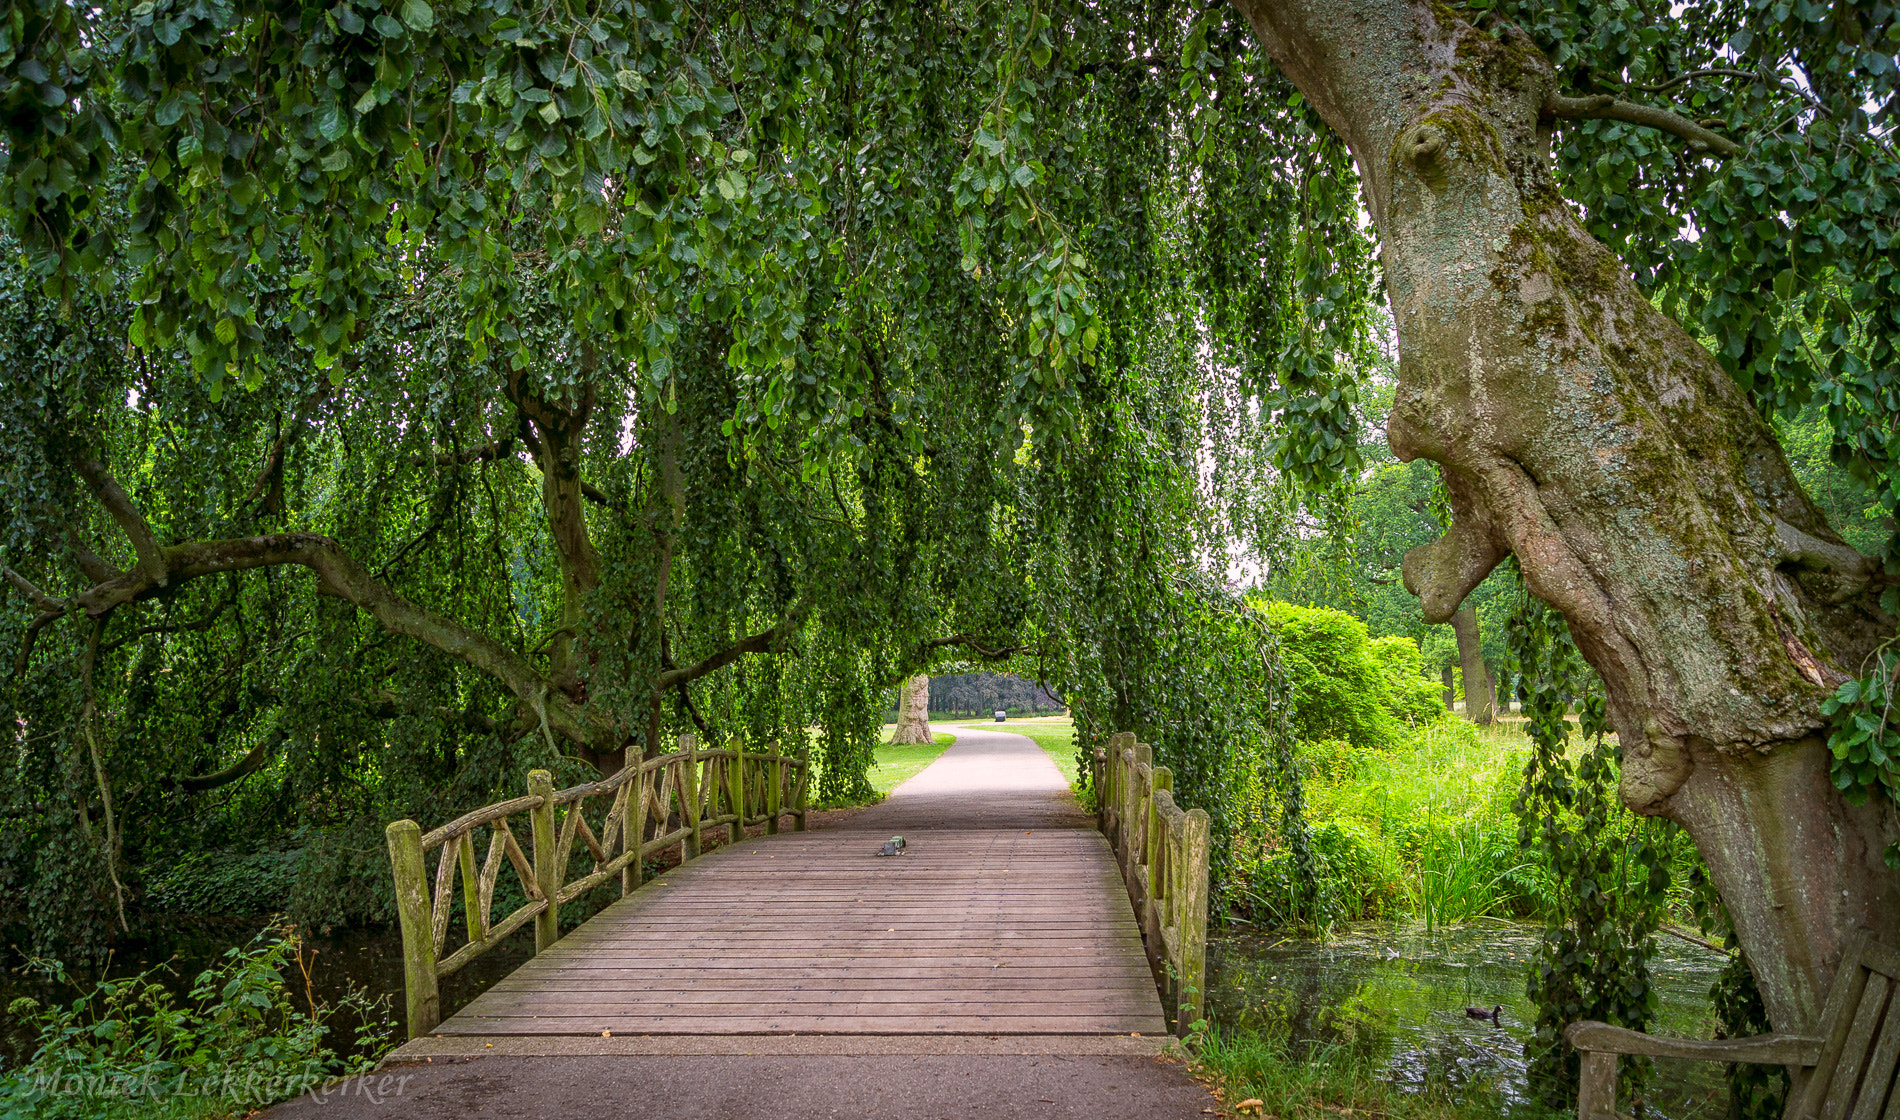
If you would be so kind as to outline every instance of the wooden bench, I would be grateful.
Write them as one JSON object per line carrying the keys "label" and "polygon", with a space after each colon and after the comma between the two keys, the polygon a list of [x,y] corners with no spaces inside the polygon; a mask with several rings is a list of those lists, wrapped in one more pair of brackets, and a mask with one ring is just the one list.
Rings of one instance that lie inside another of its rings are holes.
{"label": "wooden bench", "polygon": [[1716,1041],[1684,1040],[1648,1035],[1595,1021],[1581,1021],[1566,1028],[1565,1037],[1582,1055],[1578,1109],[1579,1120],[1615,1120],[1617,1056],[1625,1054],[1787,1066],[1791,1075],[1791,1092],[1783,1120],[1900,1120],[1900,1094],[1894,1093],[1896,1065],[1900,1062],[1900,999],[1893,998],[1900,985],[1900,954],[1857,933],[1850,939],[1820,1017],[1815,1037],[1777,1034]]}

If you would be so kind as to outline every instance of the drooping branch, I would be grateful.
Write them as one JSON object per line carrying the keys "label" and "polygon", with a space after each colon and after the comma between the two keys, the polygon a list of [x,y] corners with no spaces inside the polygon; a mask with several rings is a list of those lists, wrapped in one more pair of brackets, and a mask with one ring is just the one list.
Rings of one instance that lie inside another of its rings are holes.
{"label": "drooping branch", "polygon": [[1030,646],[1023,644],[1006,645],[965,633],[925,641],[923,648],[928,651],[957,647],[963,647],[973,652],[979,660],[988,661],[1006,660],[1024,653],[1036,652]]}
{"label": "drooping branch", "polygon": [[751,653],[777,652],[785,639],[796,629],[805,604],[801,600],[795,603],[784,619],[772,627],[743,639],[689,667],[670,670],[659,675],[654,682],[653,695],[658,698],[667,690],[703,677]]}
{"label": "drooping branch", "polygon": [[1668,111],[1624,100],[1608,94],[1577,98],[1553,94],[1544,103],[1544,116],[1566,119],[1602,119],[1617,120],[1667,132],[1688,141],[1692,151],[1708,151],[1725,157],[1737,155],[1742,149],[1740,145],[1688,119]]}
{"label": "drooping branch", "polygon": [[286,453],[304,429],[310,414],[328,395],[331,387],[326,379],[301,403],[293,415],[291,423],[280,431],[267,453],[259,474],[244,504],[249,507],[270,491],[274,498],[281,496],[282,470]]}
{"label": "drooping branch", "polygon": [[155,624],[139,627],[103,645],[102,649],[109,651],[117,649],[146,636],[165,634],[200,632],[207,630],[236,602],[236,595],[232,594],[214,604],[210,611],[202,617],[184,622]]}
{"label": "drooping branch", "polygon": [[[534,703],[547,692],[547,681],[524,660],[485,634],[411,604],[374,577],[332,538],[314,533],[282,533],[234,539],[192,542],[166,549],[164,555],[172,587],[211,573],[287,565],[305,566],[317,574],[321,591],[348,601],[369,612],[388,631],[423,642],[497,679],[524,703]],[[163,589],[143,568],[95,585],[75,596],[75,601],[94,619],[117,607],[159,594]],[[590,744],[593,731],[579,708],[557,689],[547,701],[548,720],[554,729],[577,743]]]}
{"label": "drooping branch", "polygon": [[139,569],[161,588],[169,578],[164,552],[151,528],[125,491],[99,461],[82,452],[74,454],[71,461],[75,469],[130,540],[138,560]]}
{"label": "drooping branch", "polygon": [[0,565],[0,576],[24,595],[41,611],[55,613],[70,609],[72,601],[57,599],[51,596],[9,566]]}
{"label": "drooping branch", "polygon": [[74,604],[71,599],[59,599],[52,597],[12,568],[0,564],[0,572],[8,582],[38,608],[40,613],[26,626],[10,680],[18,680],[28,665],[40,631],[72,609]]}
{"label": "drooping branch", "polygon": [[263,738],[242,758],[230,766],[210,774],[165,780],[164,784],[189,792],[203,792],[229,785],[262,768],[274,754],[279,746],[288,738],[287,732],[280,728]]}
{"label": "drooping branch", "polygon": [[420,455],[413,457],[417,465],[452,466],[505,459],[514,455],[515,441],[513,434],[471,448],[439,451],[431,455]]}

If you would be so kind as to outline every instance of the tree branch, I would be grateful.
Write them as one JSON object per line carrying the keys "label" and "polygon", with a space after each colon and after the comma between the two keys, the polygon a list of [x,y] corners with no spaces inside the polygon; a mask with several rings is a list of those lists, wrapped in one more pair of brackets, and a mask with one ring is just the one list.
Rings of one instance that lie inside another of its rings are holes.
{"label": "tree branch", "polygon": [[9,566],[0,565],[0,575],[24,595],[42,612],[51,613],[63,612],[71,607],[72,601],[57,599],[49,595]]}
{"label": "tree branch", "polygon": [[1420,599],[1424,620],[1435,625],[1445,623],[1455,614],[1468,594],[1509,554],[1502,537],[1465,474],[1440,465],[1453,514],[1452,525],[1441,538],[1405,552],[1400,572],[1406,589]]}
{"label": "tree branch", "polygon": [[288,737],[287,732],[278,728],[263,739],[236,763],[212,774],[165,780],[164,784],[190,792],[203,792],[233,783],[261,768]]}
{"label": "tree branch", "polygon": [[[371,575],[333,539],[316,533],[283,533],[233,539],[191,542],[164,550],[171,587],[211,573],[286,565],[304,566],[317,574],[321,591],[346,600],[369,612],[387,631],[425,643],[497,679],[524,703],[534,703],[547,689],[547,681],[522,658],[483,633],[409,603]],[[140,569],[94,585],[74,598],[95,619],[120,605],[158,595],[164,588]],[[580,708],[557,689],[547,700],[548,718],[553,728],[577,743],[592,744],[592,729]]]}
{"label": "tree branch", "polygon": [[924,649],[931,650],[961,646],[974,651],[979,660],[992,661],[1003,660],[1030,651],[1030,647],[1021,644],[1004,646],[988,647],[979,639],[967,634],[960,633],[948,637],[930,640],[924,643]]}
{"label": "tree branch", "polygon": [[431,455],[418,455],[413,457],[417,465],[451,466],[472,464],[477,462],[498,460],[511,457],[514,453],[515,437],[510,435],[478,446],[458,451],[454,450],[439,451]]}
{"label": "tree branch", "polygon": [[138,565],[160,588],[166,584],[169,576],[164,551],[146,521],[133,504],[129,496],[98,460],[80,451],[72,456],[72,464],[129,539],[138,558]]}
{"label": "tree branch", "polygon": [[271,485],[273,480],[280,477],[285,455],[289,447],[299,435],[309,414],[330,393],[330,386],[326,378],[318,388],[306,397],[293,415],[291,424],[281,431],[268,452],[263,466],[245,502],[247,506],[259,500]]}
{"label": "tree branch", "polygon": [[685,684],[716,671],[748,653],[776,652],[783,637],[795,630],[805,605],[801,600],[795,603],[784,619],[769,629],[743,639],[689,667],[664,672],[654,681],[653,696],[657,698],[670,688]]}
{"label": "tree branch", "polygon": [[1552,94],[1543,105],[1544,114],[1551,117],[1570,119],[1607,119],[1623,121],[1670,133],[1688,141],[1691,151],[1710,152],[1726,157],[1736,155],[1742,150],[1740,145],[1672,112],[1623,100],[1607,94],[1575,98]]}

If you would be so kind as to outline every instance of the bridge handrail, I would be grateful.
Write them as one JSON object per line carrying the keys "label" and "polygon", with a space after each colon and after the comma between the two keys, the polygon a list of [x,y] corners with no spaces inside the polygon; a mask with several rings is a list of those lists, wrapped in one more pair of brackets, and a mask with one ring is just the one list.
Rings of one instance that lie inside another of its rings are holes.
{"label": "bridge handrail", "polygon": [[[683,863],[702,853],[706,829],[727,828],[729,843],[739,840],[745,827],[763,822],[767,834],[777,834],[781,817],[791,816],[795,832],[806,828],[810,770],[805,748],[786,756],[773,741],[761,752],[735,747],[701,750],[689,734],[675,752],[629,763],[608,778],[555,791],[549,771],[529,771],[526,794],[471,811],[426,833],[411,819],[390,823],[387,832],[403,946],[409,1038],[426,1034],[441,1021],[439,983],[531,920],[535,922],[535,953],[543,952],[559,939],[559,908],[619,874],[623,897],[643,883],[642,859],[678,843]],[[498,922],[491,920],[494,889],[505,861],[516,873],[528,900]],[[467,934],[465,943],[445,957],[458,868]],[[570,881],[567,867],[577,838],[593,861],[592,870]],[[612,796],[598,835],[585,817],[585,803],[599,796]],[[532,856],[523,853],[507,818],[528,813]],[[490,829],[487,857],[477,868],[473,835],[482,826]],[[440,847],[431,887],[425,856]]]}
{"label": "bridge handrail", "polygon": [[1203,1015],[1210,838],[1210,818],[1199,807],[1183,811],[1173,800],[1171,770],[1153,765],[1150,745],[1136,743],[1133,733],[1119,733],[1093,752],[1092,778],[1098,802],[1098,824],[1114,851],[1140,925],[1150,960],[1175,1004],[1175,1030],[1184,1037]]}

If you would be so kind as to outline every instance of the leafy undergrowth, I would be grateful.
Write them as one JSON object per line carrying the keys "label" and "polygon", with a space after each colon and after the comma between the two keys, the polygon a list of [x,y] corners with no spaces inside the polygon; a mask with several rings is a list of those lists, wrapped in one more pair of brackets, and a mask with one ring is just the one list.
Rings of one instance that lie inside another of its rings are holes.
{"label": "leafy undergrowth", "polygon": [[[1300,744],[1299,759],[1304,780],[1319,899],[1318,924],[1385,918],[1411,918],[1435,927],[1487,916],[1525,916],[1536,912],[1551,887],[1519,847],[1513,805],[1529,743],[1521,734],[1499,729],[1480,734],[1464,721],[1448,720],[1409,730],[1389,749],[1369,749],[1334,740]],[[1288,847],[1269,831],[1253,850],[1240,852],[1233,896],[1248,919],[1265,924],[1298,925],[1296,881]]]}
{"label": "leafy undergrowth", "polygon": [[1492,1085],[1432,1085],[1421,1091],[1396,1086],[1375,1063],[1342,1047],[1313,1047],[1296,1056],[1283,1043],[1248,1032],[1225,1034],[1211,1028],[1197,1038],[1196,1069],[1233,1115],[1269,1117],[1275,1120],[1479,1120],[1496,1120],[1507,1113],[1507,1103]]}
{"label": "leafy undergrowth", "polygon": [[[22,997],[7,1008],[9,1016],[32,1022],[39,1032],[34,1057],[21,1069],[0,1073],[0,1118],[31,1117],[47,1120],[118,1120],[124,1118],[195,1120],[241,1115],[372,1068],[395,1028],[385,999],[354,993],[334,1008],[312,997],[300,941],[288,927],[271,927],[246,947],[230,949],[221,963],[199,974],[181,998],[165,965],[122,979],[100,981],[65,1006],[44,1006]],[[354,1022],[355,1035],[339,1054],[335,1027],[341,1011]],[[54,980],[66,982],[65,971],[56,962],[36,962]]]}

